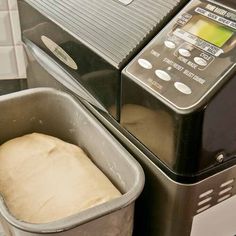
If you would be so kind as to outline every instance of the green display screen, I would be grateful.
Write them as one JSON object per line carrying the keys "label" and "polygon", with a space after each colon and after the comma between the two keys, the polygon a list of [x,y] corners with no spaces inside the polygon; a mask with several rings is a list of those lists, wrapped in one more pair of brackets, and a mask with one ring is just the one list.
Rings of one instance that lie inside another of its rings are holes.
{"label": "green display screen", "polygon": [[202,17],[195,17],[195,19],[193,19],[184,27],[186,31],[195,35],[210,43],[216,45],[214,46],[222,47],[231,37],[234,33],[234,31],[227,27],[216,23],[216,22],[211,21]]}

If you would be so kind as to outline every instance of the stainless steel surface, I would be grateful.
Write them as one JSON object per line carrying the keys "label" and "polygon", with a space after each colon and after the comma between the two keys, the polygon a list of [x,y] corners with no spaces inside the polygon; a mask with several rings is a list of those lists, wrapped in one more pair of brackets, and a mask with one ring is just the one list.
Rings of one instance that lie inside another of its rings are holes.
{"label": "stainless steel surface", "polygon": [[[215,189],[211,202],[211,206],[214,206],[218,201],[217,196],[220,183],[229,180],[231,177],[236,179],[236,165],[232,168],[228,169],[202,181],[191,185],[185,185],[175,182],[164,173],[136,146],[112,123],[107,118],[107,113],[103,115],[89,103],[83,100],[83,102],[86,106],[100,121],[135,157],[140,163],[145,171],[146,179],[144,190],[140,197],[136,202],[136,218],[134,232],[134,236],[141,236],[145,235],[152,236],[189,236],[191,232],[193,218],[197,213],[198,209],[198,197],[207,190]],[[54,87],[61,90],[66,90],[65,87],[56,80],[41,66],[32,57],[31,59],[29,70],[29,82],[30,86],[45,86]],[[235,186],[230,193],[235,194]]]}
{"label": "stainless steel surface", "polygon": [[[26,50],[29,50],[31,54],[32,52],[33,60],[34,60],[51,75],[55,79],[80,97],[80,98],[90,102],[92,104],[97,107],[103,111],[107,112],[103,105],[100,103],[80,84],[67,72],[58,64],[43,51],[38,47],[28,40],[25,40]],[[43,80],[43,76],[39,79]]]}
{"label": "stainless steel surface", "polygon": [[6,236],[1,225],[0,226],[0,236]]}
{"label": "stainless steel surface", "polygon": [[[220,203],[221,198],[227,195],[229,196],[221,201],[223,202],[236,194],[236,165],[201,181],[193,184],[182,184],[174,181],[163,172],[149,159],[126,137],[99,112],[86,102],[86,105],[93,113],[114,135],[120,141],[125,145],[127,149],[131,151],[142,166],[146,175],[146,184],[143,192],[136,204],[139,221],[136,222],[135,227],[135,235],[162,236],[188,236],[191,234],[193,218],[195,215],[200,214],[203,207],[209,205],[205,210],[209,210],[212,207]],[[232,187],[229,191],[222,195],[219,193],[228,187]],[[210,200],[199,206],[198,204],[209,197]],[[146,226],[144,226],[145,222],[146,217]],[[206,235],[210,236],[214,235]]]}
{"label": "stainless steel surface", "polygon": [[0,144],[8,140],[28,133],[37,132],[48,134],[60,138],[65,141],[78,145],[85,150],[92,160],[106,175],[123,194],[121,197],[61,220],[46,224],[31,224],[20,221],[16,219],[10,214],[5,205],[3,200],[0,201],[1,224],[3,226],[7,236],[13,235],[22,236],[28,235],[32,236],[37,235],[55,233],[58,235],[106,236],[111,235],[128,236],[132,235],[134,202],[141,192],[144,184],[144,177],[142,169],[138,163],[133,158],[116,140],[83,106],[80,102],[74,99],[70,95],[51,89],[42,88],[40,89],[31,89],[0,97],[0,128],[1,132],[0,137]]}

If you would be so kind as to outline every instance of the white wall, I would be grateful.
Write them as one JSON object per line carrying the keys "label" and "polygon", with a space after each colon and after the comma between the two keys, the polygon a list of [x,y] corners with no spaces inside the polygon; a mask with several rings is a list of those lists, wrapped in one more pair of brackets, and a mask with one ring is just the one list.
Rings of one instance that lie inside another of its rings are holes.
{"label": "white wall", "polygon": [[24,55],[23,47],[21,43],[21,37],[19,20],[19,16],[17,8],[17,0],[0,0],[0,79],[6,79],[25,78],[26,76],[25,66]]}

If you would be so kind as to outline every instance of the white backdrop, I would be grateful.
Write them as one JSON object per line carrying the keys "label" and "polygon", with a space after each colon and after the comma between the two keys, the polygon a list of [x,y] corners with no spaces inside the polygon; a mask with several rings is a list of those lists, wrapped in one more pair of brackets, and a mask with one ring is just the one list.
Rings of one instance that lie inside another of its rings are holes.
{"label": "white backdrop", "polygon": [[19,20],[19,16],[17,8],[17,0],[0,0],[0,79],[7,79],[24,78],[26,77],[25,64],[23,47],[21,41],[21,36]]}

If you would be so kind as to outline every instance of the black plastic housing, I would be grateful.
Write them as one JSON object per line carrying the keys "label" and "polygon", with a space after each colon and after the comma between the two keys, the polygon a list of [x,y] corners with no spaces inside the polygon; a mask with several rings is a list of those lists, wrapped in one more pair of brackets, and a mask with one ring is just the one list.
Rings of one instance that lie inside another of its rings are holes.
{"label": "black plastic housing", "polygon": [[[169,173],[175,179],[186,182],[182,179],[188,177],[200,179],[213,172],[232,165],[236,163],[236,128],[235,124],[236,118],[236,80],[235,76],[228,80],[221,88],[218,92],[203,102],[199,108],[184,112],[180,110],[173,109],[144,88],[131,80],[124,72],[122,83],[122,108],[128,104],[137,105],[149,110],[152,114],[147,116],[141,121],[141,129],[146,133],[145,137],[139,135],[133,128],[135,121],[129,125],[122,123],[125,116],[127,116],[125,109],[121,109],[121,124],[137,141],[142,143],[143,151],[158,165],[164,165]],[[148,128],[151,122],[155,125],[151,130]],[[222,161],[216,157],[222,154],[224,158]],[[150,138],[153,141],[150,145]]]}

